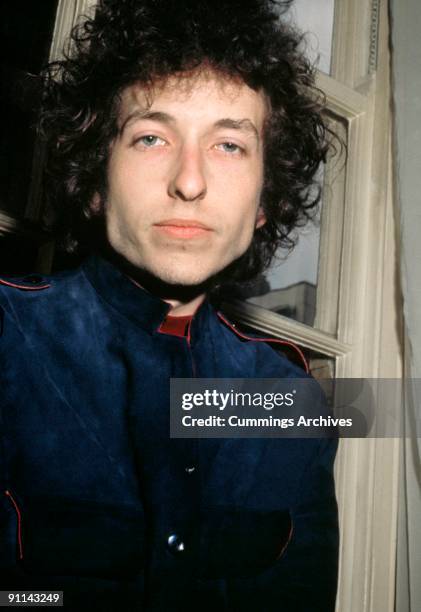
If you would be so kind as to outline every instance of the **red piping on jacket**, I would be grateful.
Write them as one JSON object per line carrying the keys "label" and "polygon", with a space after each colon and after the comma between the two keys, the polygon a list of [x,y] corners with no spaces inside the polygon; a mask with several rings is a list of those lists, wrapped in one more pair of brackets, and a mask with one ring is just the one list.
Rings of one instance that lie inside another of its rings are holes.
{"label": "red piping on jacket", "polygon": [[26,285],[22,285],[15,283],[10,282],[0,278],[0,284],[1,284],[15,288],[25,290],[35,291],[49,288],[52,285],[48,284],[40,285],[37,286],[33,285],[30,286]]}
{"label": "red piping on jacket", "polygon": [[19,558],[23,560],[23,555],[22,534],[21,523],[22,523],[20,510],[14,498],[10,492],[10,491],[6,490],[5,495],[9,497],[13,505],[17,515],[18,521],[18,538],[19,554]]}
{"label": "red piping on jacket", "polygon": [[308,375],[309,372],[309,367],[305,357],[303,353],[299,347],[290,341],[286,341],[273,338],[254,338],[247,335],[239,331],[219,312],[217,312],[218,317],[236,334],[240,337],[246,340],[252,341],[263,342],[271,342],[291,347],[297,352],[301,359],[304,365],[305,370]]}
{"label": "red piping on jacket", "polygon": [[277,560],[279,560],[285,551],[289,544],[291,540],[293,534],[294,528],[293,522],[291,520],[291,524],[289,534],[286,542],[283,546],[276,559]]}

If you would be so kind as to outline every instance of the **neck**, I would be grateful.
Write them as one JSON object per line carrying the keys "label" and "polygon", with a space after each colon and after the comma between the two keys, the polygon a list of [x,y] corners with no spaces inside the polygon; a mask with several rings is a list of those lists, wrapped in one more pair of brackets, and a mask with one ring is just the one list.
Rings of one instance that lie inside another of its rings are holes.
{"label": "neck", "polygon": [[205,298],[205,294],[202,294],[187,302],[183,302],[179,300],[169,299],[163,299],[172,307],[168,314],[171,316],[192,316],[203,302]]}
{"label": "neck", "polygon": [[162,281],[149,273],[136,267],[116,253],[112,251],[108,253],[108,258],[115,264],[137,284],[151,294],[159,298],[169,304],[171,308],[169,312],[169,316],[188,316],[193,315],[204,300],[208,289],[208,283],[192,286],[171,285]]}

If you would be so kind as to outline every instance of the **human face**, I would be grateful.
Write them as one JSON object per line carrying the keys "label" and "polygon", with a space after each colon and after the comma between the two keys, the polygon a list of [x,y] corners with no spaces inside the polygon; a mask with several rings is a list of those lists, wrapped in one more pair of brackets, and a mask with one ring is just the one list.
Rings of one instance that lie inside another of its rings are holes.
{"label": "human face", "polygon": [[266,111],[266,101],[263,93],[252,90],[245,83],[238,83],[213,74],[172,77],[152,92],[137,85],[127,88],[122,95],[119,117],[119,134],[112,143],[108,169],[108,189],[105,210],[108,239],[113,248],[130,263],[166,283],[190,286],[204,282],[243,254],[251,243],[254,230],[266,221],[259,205],[263,179],[263,127]]}

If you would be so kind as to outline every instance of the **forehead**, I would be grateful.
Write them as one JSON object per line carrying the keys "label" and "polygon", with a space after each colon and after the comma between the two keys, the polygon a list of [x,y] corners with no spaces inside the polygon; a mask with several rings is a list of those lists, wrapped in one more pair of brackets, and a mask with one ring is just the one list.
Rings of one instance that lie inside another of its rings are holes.
{"label": "forehead", "polygon": [[229,117],[237,120],[250,119],[261,131],[269,106],[267,98],[262,91],[255,91],[240,79],[234,79],[212,72],[196,72],[171,76],[166,79],[154,82],[152,86],[147,86],[140,84],[134,84],[126,88],[121,95],[118,116],[120,125],[124,123],[127,117],[136,110],[152,110],[168,112],[177,120],[187,120],[216,121],[222,118]]}

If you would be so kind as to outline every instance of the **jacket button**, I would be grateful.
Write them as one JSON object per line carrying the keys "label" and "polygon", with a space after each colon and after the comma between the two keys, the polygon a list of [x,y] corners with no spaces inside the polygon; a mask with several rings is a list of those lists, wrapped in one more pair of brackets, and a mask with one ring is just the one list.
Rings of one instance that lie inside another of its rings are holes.
{"label": "jacket button", "polygon": [[197,469],[193,466],[187,466],[189,467],[185,467],[185,469],[186,473],[190,474],[194,472]]}
{"label": "jacket button", "polygon": [[177,555],[181,553],[185,550],[185,546],[183,541],[181,539],[177,534],[172,534],[168,537],[167,544],[168,549],[172,554]]}

